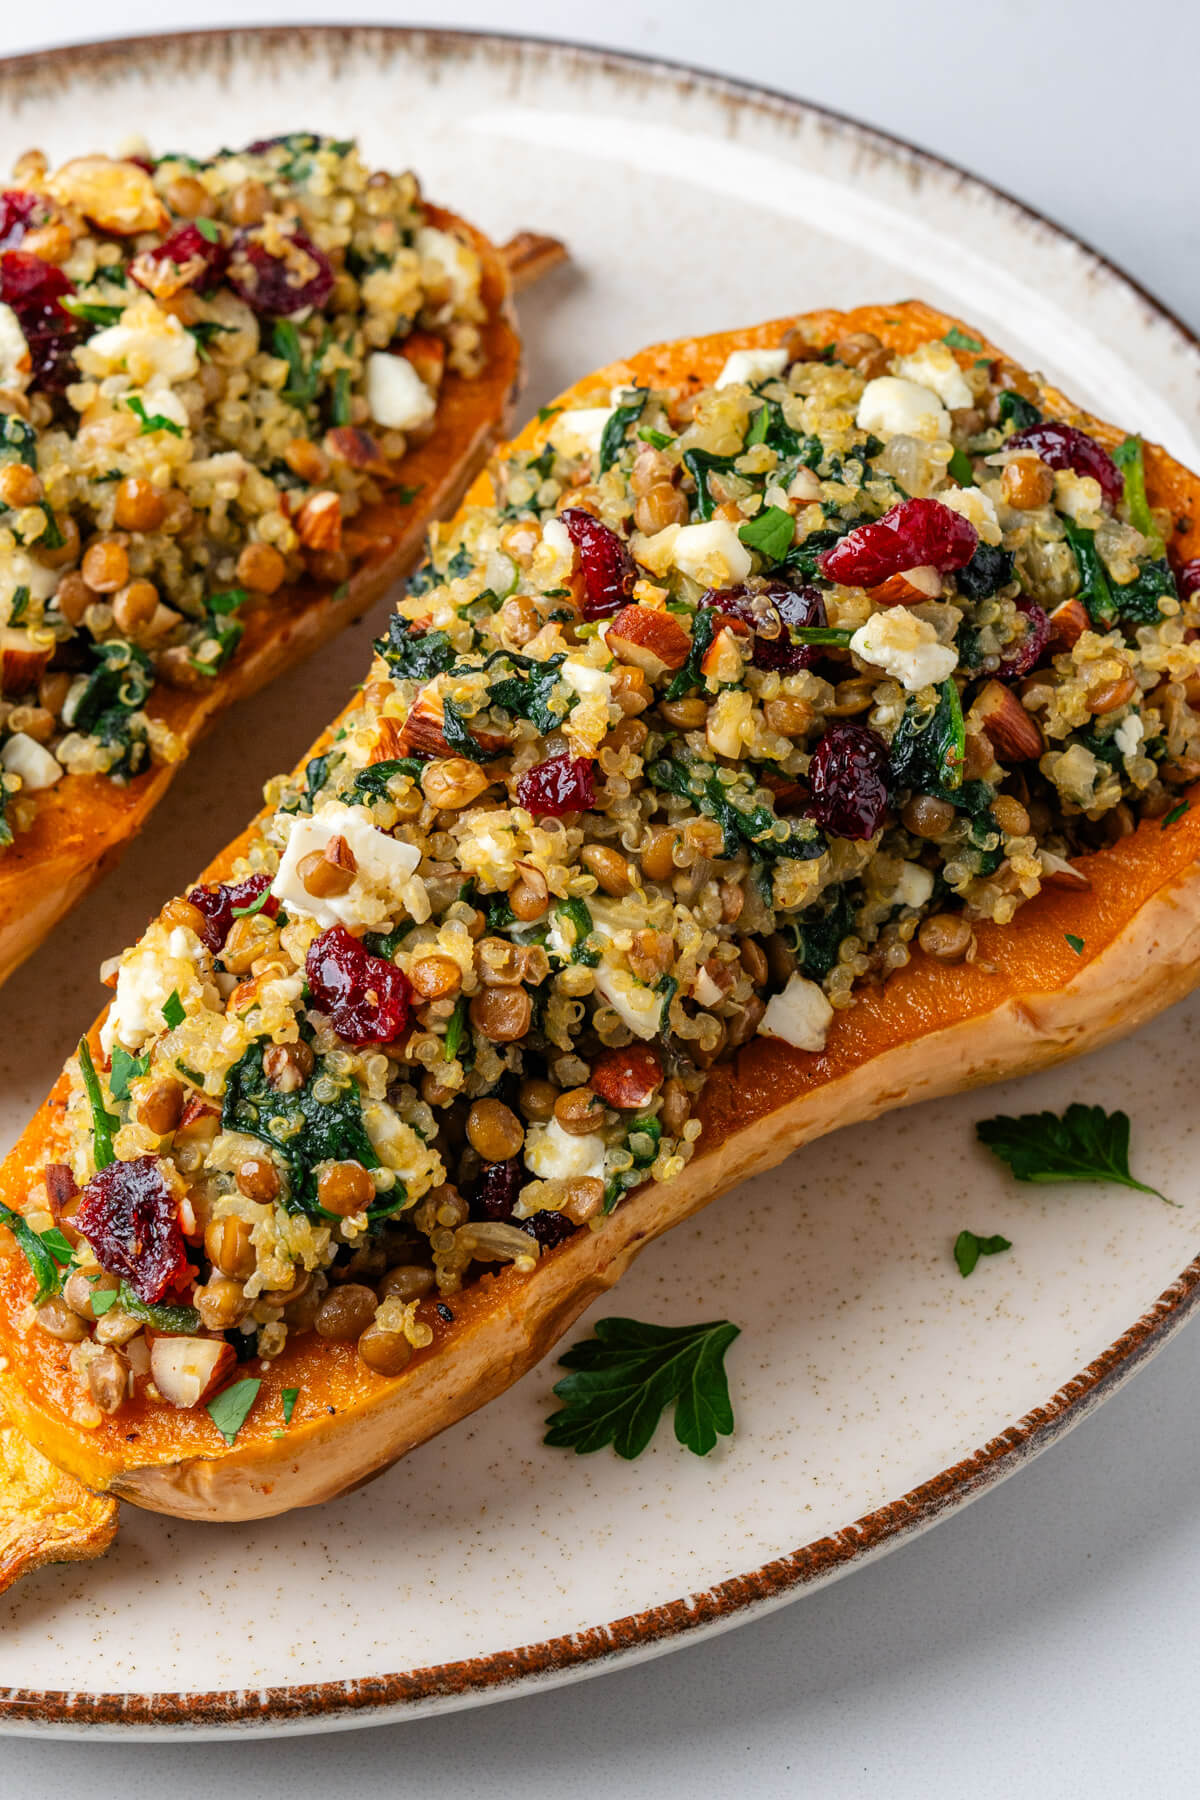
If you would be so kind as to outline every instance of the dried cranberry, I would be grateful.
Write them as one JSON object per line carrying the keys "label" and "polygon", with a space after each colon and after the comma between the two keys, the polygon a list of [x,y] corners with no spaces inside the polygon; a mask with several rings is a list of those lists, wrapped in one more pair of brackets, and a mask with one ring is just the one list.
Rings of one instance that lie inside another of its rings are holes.
{"label": "dried cranberry", "polygon": [[143,1156],[132,1161],[113,1162],[87,1182],[72,1223],[87,1239],[102,1269],[125,1278],[140,1299],[151,1304],[182,1283],[190,1272],[176,1199],[167,1187],[157,1157]]}
{"label": "dried cranberry", "polygon": [[[185,897],[203,916],[204,924],[197,934],[214,954],[221,950],[232,926],[235,908],[244,909],[252,906],[270,886],[271,878],[264,874],[252,876],[236,884],[219,884],[191,889]],[[272,897],[266,900],[260,910],[273,919],[278,915],[279,901]]]}
{"label": "dried cranberry", "polygon": [[1048,615],[1040,606],[1022,596],[1015,600],[1016,609],[1025,616],[1027,623],[1025,635],[1000,663],[997,674],[1000,679],[1014,679],[1024,675],[1038,665],[1049,641],[1051,630]]}
{"label": "dried cranberry", "polygon": [[559,515],[579,555],[584,587],[583,614],[585,621],[597,620],[616,613],[630,596],[637,578],[636,566],[626,544],[615,532],[581,508],[567,508]]}
{"label": "dried cranberry", "polygon": [[576,1228],[571,1220],[562,1213],[552,1210],[542,1209],[526,1220],[518,1222],[520,1228],[533,1238],[545,1249],[553,1248],[571,1235]]}
{"label": "dried cranberry", "polygon": [[327,1015],[339,1037],[351,1044],[394,1042],[408,1026],[411,989],[405,974],[388,960],[372,954],[340,923],[322,933],[310,946],[306,960],[306,976],[314,1006]]}
{"label": "dried cranberry", "polygon": [[828,726],[812,755],[808,775],[811,793],[810,812],[819,825],[835,836],[850,839],[869,839],[880,829],[890,799],[886,775],[889,753],[884,740],[871,729],[848,721],[836,721]]}
{"label": "dried cranberry", "polygon": [[[249,231],[239,231],[234,238],[229,283],[256,312],[271,317],[287,316],[308,308],[321,308],[328,299],[334,286],[333,270],[325,253],[304,234],[294,230],[289,236],[290,252],[288,256],[278,255],[268,249],[259,236]],[[293,258],[301,267],[293,267]]]}
{"label": "dried cranberry", "polygon": [[60,304],[61,298],[75,292],[73,285],[60,269],[22,250],[9,250],[0,255],[0,301],[11,307],[18,319],[31,355],[33,385],[48,388],[64,388],[75,376],[71,355],[80,332],[77,324]]}
{"label": "dried cranberry", "polygon": [[1183,563],[1177,570],[1177,583],[1181,598],[1186,599],[1200,590],[1200,556]]}
{"label": "dried cranberry", "polygon": [[[146,262],[150,264],[168,262],[178,271],[187,270],[187,284],[208,289],[216,287],[226,272],[230,257],[230,248],[219,237],[211,242],[195,223],[188,223],[171,232],[160,244],[147,254]],[[139,268],[142,258],[136,258],[130,268],[131,277],[142,286],[154,291],[153,276],[144,268]]]}
{"label": "dried cranberry", "polygon": [[827,580],[871,588],[906,570],[928,565],[944,573],[966,566],[974,554],[978,540],[976,529],[960,514],[934,499],[918,498],[897,503],[877,521],[859,525],[818,557],[818,570]]}
{"label": "dried cranberry", "polygon": [[472,1213],[476,1216],[493,1221],[510,1222],[518,1195],[525,1179],[523,1168],[519,1159],[483,1164],[472,1195]]}
{"label": "dried cranberry", "polygon": [[748,625],[754,633],[753,663],[757,668],[787,674],[811,667],[822,654],[821,647],[792,641],[790,628],[822,627],[827,623],[823,596],[816,588],[806,587],[795,590],[781,583],[770,583],[753,592],[744,587],[727,590],[712,590],[703,596],[701,605],[718,607],[722,613]]}
{"label": "dried cranberry", "polygon": [[1044,421],[1018,430],[1005,440],[1005,450],[1028,449],[1035,453],[1049,468],[1057,470],[1072,469],[1076,474],[1090,476],[1097,480],[1108,504],[1115,508],[1122,497],[1124,486],[1122,475],[1108,454],[1098,442],[1076,427],[1053,421]]}
{"label": "dried cranberry", "polygon": [[516,797],[518,804],[535,816],[560,816],[564,813],[587,810],[594,805],[593,765],[587,758],[564,756],[552,758],[533,767],[520,777],[517,784]]}
{"label": "dried cranberry", "polygon": [[0,193],[0,249],[10,249],[19,244],[35,218],[44,208],[44,203],[38,196],[22,190],[7,190]]}

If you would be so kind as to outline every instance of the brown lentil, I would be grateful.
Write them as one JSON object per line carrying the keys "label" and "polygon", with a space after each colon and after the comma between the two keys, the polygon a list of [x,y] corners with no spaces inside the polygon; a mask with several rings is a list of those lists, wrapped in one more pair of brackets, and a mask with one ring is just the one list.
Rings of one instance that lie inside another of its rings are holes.
{"label": "brown lentil", "polygon": [[358,1356],[365,1366],[381,1376],[393,1376],[401,1373],[412,1359],[413,1347],[403,1332],[391,1331],[372,1323],[361,1333],[357,1344]]}
{"label": "brown lentil", "polygon": [[948,963],[961,961],[970,947],[972,933],[970,923],[960,914],[941,913],[928,916],[922,921],[918,931],[918,941],[922,950],[936,960]]}
{"label": "brown lentil", "polygon": [[325,1297],[315,1316],[315,1328],[319,1335],[331,1341],[347,1342],[357,1340],[374,1321],[377,1304],[375,1293],[368,1287],[353,1283],[348,1283],[332,1289]]}
{"label": "brown lentil", "polygon": [[[234,1215],[210,1221],[205,1229],[204,1242],[205,1253],[211,1264],[220,1274],[245,1280],[253,1273],[256,1265],[256,1252],[252,1239],[252,1227],[249,1221]],[[246,1161],[239,1167],[238,1180],[240,1191],[247,1192],[242,1185],[244,1173],[252,1164]],[[258,1197],[250,1193],[249,1198]]]}
{"label": "brown lentil", "polygon": [[375,1190],[370,1175],[361,1163],[351,1159],[330,1163],[322,1169],[318,1177],[317,1187],[319,1204],[325,1211],[346,1217],[365,1210],[374,1200]]}
{"label": "brown lentil", "polygon": [[473,1102],[468,1114],[466,1128],[468,1140],[485,1162],[501,1162],[516,1157],[523,1146],[525,1133],[520,1121],[510,1108],[497,1099],[485,1098]]}

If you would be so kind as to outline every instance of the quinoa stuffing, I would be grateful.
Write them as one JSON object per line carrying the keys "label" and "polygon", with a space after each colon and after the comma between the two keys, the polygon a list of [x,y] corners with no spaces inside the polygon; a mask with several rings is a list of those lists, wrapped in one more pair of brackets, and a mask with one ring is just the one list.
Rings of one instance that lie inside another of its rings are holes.
{"label": "quinoa stuffing", "polygon": [[68,773],[126,781],[154,761],[178,761],[185,748],[153,704],[157,685],[204,692],[234,655],[251,609],[283,606],[305,578],[337,587],[351,572],[342,530],[390,485],[407,450],[430,435],[445,367],[470,378],[481,366],[480,264],[474,249],[429,222],[414,175],[370,172],[353,144],[297,132],[201,160],[181,153],[78,157],[52,172],[40,151],[22,156],[0,201],[0,854],[33,820],[40,795]]}
{"label": "quinoa stuffing", "polygon": [[[174,1404],[196,1404],[212,1359],[276,1355],[293,1332],[354,1343],[368,1369],[395,1374],[431,1337],[435,1308],[497,1266],[525,1271],[577,1230],[596,1230],[633,1189],[681,1173],[702,1131],[695,1110],[709,1067],[759,1033],[817,1055],[834,1016],[921,951],[945,963],[973,958],[976,921],[1006,922],[1045,884],[1087,885],[1072,859],[1175,807],[1177,788],[1200,774],[1200,570],[1167,560],[1172,521],[1147,507],[1139,439],[1109,452],[1070,420],[1049,418],[1030,378],[955,331],[900,358],[868,336],[734,353],[712,388],[616,391],[604,405],[553,413],[539,448],[512,454],[496,471],[498,502],[436,529],[357,700],[301,775],[268,785],[269,818],[229,879],[174,900],[119,963],[98,1066],[73,1067],[69,1161],[47,1172],[48,1207],[74,1244],[66,1284],[29,1319],[66,1340],[89,1406],[112,1411],[146,1372]],[[161,1346],[183,1339],[208,1346],[186,1382]]]}

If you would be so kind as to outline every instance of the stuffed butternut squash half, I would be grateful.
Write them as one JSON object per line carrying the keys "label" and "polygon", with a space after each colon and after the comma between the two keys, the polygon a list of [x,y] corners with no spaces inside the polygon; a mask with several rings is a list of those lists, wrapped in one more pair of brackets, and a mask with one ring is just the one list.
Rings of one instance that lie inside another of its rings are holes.
{"label": "stuffed butternut squash half", "polygon": [[809,317],[653,349],[591,377],[532,422],[431,542],[360,692],[246,833],[109,970],[114,1002],[4,1166],[0,1306],[4,1406],[27,1439],[89,1487],[182,1517],[258,1517],[341,1494],[517,1380],[656,1235],[806,1139],[917,1099],[1042,1066],[1124,1032],[1193,986],[1200,943],[1200,819],[1185,797],[1200,768],[1197,481],[1155,449],[1087,418],[960,325],[916,303]]}
{"label": "stuffed butternut squash half", "polygon": [[452,510],[505,424],[521,362],[503,256],[478,231],[423,200],[414,175],[368,171],[354,145],[299,132],[200,160],[185,155],[77,158],[52,172],[39,152],[23,157],[0,201],[0,981],[12,970],[118,854],[161,797],[180,761],[215,714],[324,642],[416,561],[429,520]]}

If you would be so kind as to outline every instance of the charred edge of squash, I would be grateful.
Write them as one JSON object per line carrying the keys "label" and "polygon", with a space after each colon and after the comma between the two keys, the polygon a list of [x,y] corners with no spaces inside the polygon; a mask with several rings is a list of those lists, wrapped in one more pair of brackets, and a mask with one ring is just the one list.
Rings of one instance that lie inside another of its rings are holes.
{"label": "charred edge of squash", "polygon": [[[208,1418],[134,1403],[92,1432],[71,1423],[72,1387],[59,1368],[59,1346],[20,1337],[14,1321],[32,1289],[22,1258],[0,1260],[0,1344],[8,1357],[6,1398],[21,1426],[48,1456],[93,1486],[118,1489],[142,1504],[195,1517],[252,1516],[333,1497],[501,1391],[547,1352],[588,1303],[607,1289],[647,1242],[733,1184],[825,1130],[956,1086],[950,1079],[932,1085],[908,1068],[935,1039],[954,1038],[955,1066],[1005,1018],[1012,1047],[1005,1062],[980,1056],[972,1080],[996,1079],[1076,1053],[1139,1023],[1190,988],[1200,944],[1200,804],[1172,826],[1145,821],[1130,838],[1078,861],[1093,885],[1080,895],[1045,889],[1009,926],[978,926],[979,962],[947,968],[921,955],[834,1020],[825,1052],[806,1056],[775,1040],[757,1039],[711,1074],[701,1102],[702,1149],[675,1183],[649,1184],[626,1199],[600,1234],[579,1234],[543,1256],[533,1275],[489,1274],[452,1299],[453,1323],[431,1314],[434,1339],[397,1378],[374,1377],[359,1364],[353,1347],[303,1337],[265,1370],[256,1406],[233,1447],[224,1447]],[[622,384],[705,385],[732,349],[777,345],[783,332],[801,321],[815,338],[868,329],[901,353],[964,322],[915,302],[777,320],[748,330],[655,347],[594,373],[559,397],[559,406],[580,406]],[[55,1150],[68,1092],[64,1075],[0,1170],[0,1197],[17,1206]],[[1158,447],[1146,446],[1147,486],[1152,503],[1193,520],[1175,541],[1182,556],[1200,551],[1200,481]],[[358,1426],[374,1441],[378,1415],[406,1409],[421,1421],[398,1430],[366,1467],[342,1451],[342,1474],[301,1468]],[[1107,975],[1134,941],[1141,984],[1131,1016]],[[1045,404],[1112,445],[1124,435],[1044,387]],[[264,813],[205,869],[201,880],[221,880],[245,851]],[[820,1100],[857,1087],[874,1088],[842,1116],[822,1117]],[[301,1388],[292,1430],[275,1440],[283,1388]],[[1156,973],[1136,923],[1144,911],[1154,940],[1173,946]],[[537,448],[549,427],[533,420],[505,450]],[[486,504],[493,496],[486,473],[471,486],[464,504]],[[1082,1023],[1071,1008],[1097,989],[1104,998]],[[297,767],[328,745],[341,720],[335,719]],[[761,1130],[764,1118],[787,1118],[773,1139]],[[1086,941],[1082,957],[1065,942],[1067,929]]]}

